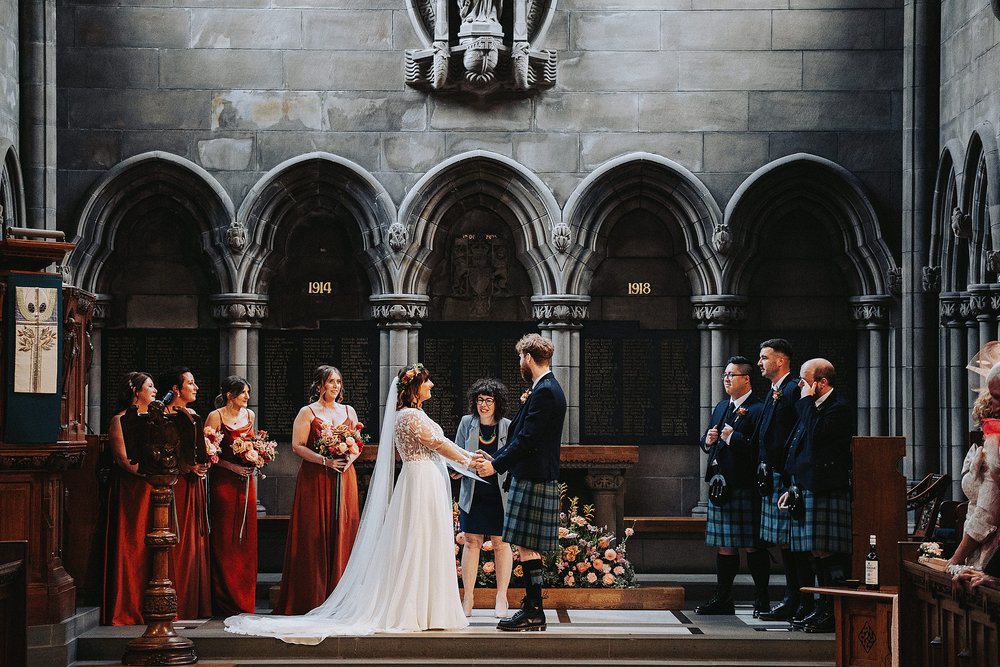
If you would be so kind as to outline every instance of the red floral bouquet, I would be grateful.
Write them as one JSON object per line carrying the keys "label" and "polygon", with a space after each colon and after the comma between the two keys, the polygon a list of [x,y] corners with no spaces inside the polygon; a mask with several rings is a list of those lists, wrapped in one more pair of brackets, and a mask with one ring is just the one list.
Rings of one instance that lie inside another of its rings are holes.
{"label": "red floral bouquet", "polygon": [[313,449],[329,460],[346,456],[357,457],[370,439],[368,434],[363,433],[364,424],[358,423],[352,425],[346,422],[337,426],[324,423],[316,440]]}
{"label": "red floral bouquet", "polygon": [[209,462],[213,463],[218,463],[219,458],[219,454],[221,450],[221,443],[223,439],[223,434],[210,426],[205,426],[203,432],[205,443],[205,450]]}
{"label": "red floral bouquet", "polygon": [[249,466],[255,468],[255,474],[259,473],[261,477],[265,477],[261,471],[264,466],[274,460],[276,456],[277,443],[269,438],[267,431],[259,430],[255,434],[233,439],[232,448],[233,452],[243,460]]}

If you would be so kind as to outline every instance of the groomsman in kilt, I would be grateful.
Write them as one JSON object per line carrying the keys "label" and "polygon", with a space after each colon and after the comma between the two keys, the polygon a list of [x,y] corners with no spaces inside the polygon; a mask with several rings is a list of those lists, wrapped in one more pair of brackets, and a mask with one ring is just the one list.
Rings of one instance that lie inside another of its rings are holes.
{"label": "groomsman in kilt", "polygon": [[800,596],[799,588],[813,584],[812,568],[808,555],[797,555],[789,550],[789,514],[778,510],[778,500],[787,489],[782,480],[787,452],[787,443],[797,420],[795,405],[800,396],[798,378],[790,376],[792,347],[785,338],[771,338],[760,343],[758,366],[761,373],[771,384],[765,398],[761,417],[754,439],[760,458],[758,464],[758,490],[762,497],[761,539],[763,544],[780,546],[786,584],[782,602],[772,609],[761,612],[758,617],[767,621],[790,621],[796,617],[801,619],[812,612],[812,596]]}
{"label": "groomsman in kilt", "polygon": [[[825,359],[817,358],[804,363],[800,372],[801,399],[795,404],[799,419],[791,438],[785,469],[789,488],[779,501],[779,507],[790,509],[790,550],[798,554],[812,555],[818,586],[830,586],[846,579],[850,569],[850,555],[852,543],[851,480],[851,441],[856,428],[856,412],[839,390],[835,390],[836,374],[833,365]],[[834,632],[834,615],[832,601],[828,596],[820,596],[813,613],[798,622],[793,622],[793,627],[809,632]]]}
{"label": "groomsman in kilt", "polygon": [[750,377],[753,367],[749,360],[740,355],[729,359],[722,377],[727,398],[719,402],[713,411],[709,427],[702,439],[702,449],[709,455],[709,464],[705,479],[710,485],[706,543],[717,548],[717,591],[712,599],[695,609],[695,613],[703,615],[735,614],[732,586],[740,565],[739,549],[746,549],[748,566],[756,586],[755,613],[770,608],[767,590],[769,558],[766,550],[758,549],[761,500],[755,486],[755,472],[758,455],[751,440],[762,410],[762,402],[752,395]]}
{"label": "groomsman in kilt", "polygon": [[510,472],[507,510],[503,531],[503,540],[517,547],[524,575],[526,593],[521,608],[512,617],[499,621],[498,629],[508,631],[546,630],[546,621],[542,605],[542,589],[543,573],[541,553],[558,549],[560,447],[567,399],[549,367],[555,348],[551,341],[537,334],[527,334],[517,344],[521,376],[533,386],[522,397],[522,406],[509,425],[507,445],[498,451],[492,460],[482,452],[477,452],[476,469],[481,476]]}

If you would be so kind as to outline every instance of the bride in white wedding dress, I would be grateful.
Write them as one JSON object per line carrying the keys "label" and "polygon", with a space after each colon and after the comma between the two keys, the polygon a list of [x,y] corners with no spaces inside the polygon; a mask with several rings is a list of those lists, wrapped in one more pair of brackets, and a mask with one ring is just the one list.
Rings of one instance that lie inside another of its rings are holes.
{"label": "bride in white wedding dress", "polygon": [[[225,619],[225,630],[239,634],[276,637],[290,643],[318,644],[327,636],[465,628],[468,624],[459,598],[454,551],[451,487],[443,456],[467,468],[472,455],[443,436],[442,428],[425,414],[420,406],[429,398],[433,385],[423,364],[413,364],[400,372],[387,398],[375,468],[369,488],[355,544],[342,579],[326,602],[302,616],[271,616],[243,614]],[[393,491],[394,448],[404,462]]]}

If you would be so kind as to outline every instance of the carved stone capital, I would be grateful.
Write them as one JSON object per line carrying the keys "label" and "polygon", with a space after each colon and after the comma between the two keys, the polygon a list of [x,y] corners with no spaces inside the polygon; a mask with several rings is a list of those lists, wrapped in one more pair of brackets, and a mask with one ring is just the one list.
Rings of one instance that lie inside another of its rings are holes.
{"label": "carved stone capital", "polygon": [[852,319],[860,324],[867,325],[885,325],[888,321],[888,309],[885,305],[876,303],[852,304]]}
{"label": "carved stone capital", "polygon": [[376,320],[380,326],[391,328],[418,328],[422,320],[428,316],[428,308],[426,303],[407,301],[379,303],[372,305],[372,318]]}
{"label": "carved stone capital", "polygon": [[727,296],[713,298],[693,299],[694,303],[692,318],[696,320],[701,327],[720,328],[734,325],[746,318],[746,305],[744,300],[736,297]]}
{"label": "carved stone capital", "polygon": [[922,288],[925,293],[936,293],[940,291],[941,287],[941,283],[940,266],[924,266],[922,269]]}
{"label": "carved stone capital", "polygon": [[987,293],[977,293],[975,294],[970,294],[965,307],[969,317],[977,318],[988,317],[994,313],[991,295]]}
{"label": "carved stone capital", "polygon": [[596,491],[616,491],[624,485],[625,477],[618,471],[603,471],[595,470],[586,475],[585,480],[588,489]]}
{"label": "carved stone capital", "polygon": [[94,325],[99,327],[104,325],[110,318],[112,314],[112,305],[115,298],[109,294],[96,294],[92,316],[92,321]]}
{"label": "carved stone capital", "polygon": [[939,313],[941,324],[946,325],[953,324],[961,320],[961,298],[942,298],[939,302]]}
{"label": "carved stone capital", "polygon": [[210,296],[213,317],[228,326],[244,327],[259,326],[262,320],[268,317],[268,306],[266,297],[250,294],[220,294]]}
{"label": "carved stone capital", "polygon": [[574,301],[539,302],[533,304],[532,314],[542,327],[551,328],[580,328],[589,315],[589,302]]}

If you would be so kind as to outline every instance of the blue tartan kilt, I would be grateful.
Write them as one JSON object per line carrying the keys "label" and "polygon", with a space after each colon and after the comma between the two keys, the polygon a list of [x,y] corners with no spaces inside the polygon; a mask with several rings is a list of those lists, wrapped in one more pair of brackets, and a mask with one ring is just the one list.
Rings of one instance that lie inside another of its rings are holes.
{"label": "blue tartan kilt", "polygon": [[560,504],[558,481],[545,481],[521,480],[514,478],[511,484],[508,495],[508,502],[503,531],[503,539],[510,544],[541,552],[552,551],[558,548],[558,535]]}
{"label": "blue tartan kilt", "polygon": [[762,499],[762,513],[760,527],[760,537],[763,542],[783,546],[788,545],[790,538],[789,515],[787,511],[778,510],[778,499],[787,489],[783,482],[779,473],[773,471],[774,490],[770,496]]}
{"label": "blue tartan kilt", "polygon": [[790,520],[790,550],[795,552],[826,551],[840,553],[852,553],[852,511],[850,489],[845,489],[823,492],[812,492],[803,488],[803,498],[805,509],[804,520]]}
{"label": "blue tartan kilt", "polygon": [[706,532],[706,544],[714,547],[750,548],[759,545],[760,508],[762,499],[756,489],[731,489],[728,500],[720,507],[709,501]]}

